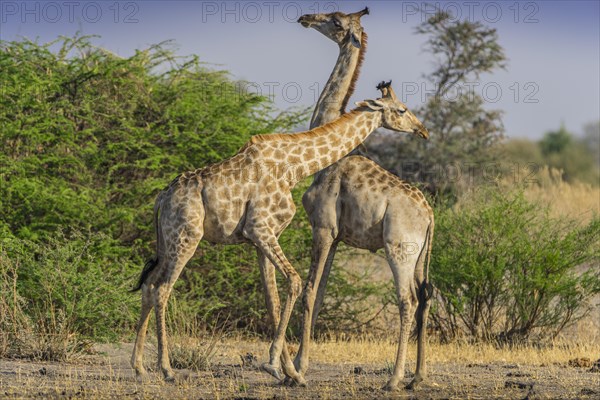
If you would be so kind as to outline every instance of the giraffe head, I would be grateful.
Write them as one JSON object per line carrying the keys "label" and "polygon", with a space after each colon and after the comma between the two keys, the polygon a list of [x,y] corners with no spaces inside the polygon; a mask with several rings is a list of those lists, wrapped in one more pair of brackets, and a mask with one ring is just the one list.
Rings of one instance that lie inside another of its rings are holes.
{"label": "giraffe head", "polygon": [[412,133],[420,136],[425,139],[429,139],[429,134],[426,128],[412,112],[408,110],[407,106],[399,100],[397,98],[391,86],[391,81],[387,82],[382,82],[377,85],[377,89],[381,91],[382,97],[375,100],[365,100],[355,104],[360,108],[367,108],[373,111],[382,112],[382,126],[393,131]]}
{"label": "giraffe head", "polygon": [[345,14],[341,12],[336,12],[325,14],[306,14],[301,16],[297,21],[305,27],[315,29],[341,46],[342,45],[349,42],[357,48],[361,48],[362,44],[362,39],[363,27],[361,26],[360,19],[363,15],[369,14],[369,10],[366,6],[364,10],[349,14]]}

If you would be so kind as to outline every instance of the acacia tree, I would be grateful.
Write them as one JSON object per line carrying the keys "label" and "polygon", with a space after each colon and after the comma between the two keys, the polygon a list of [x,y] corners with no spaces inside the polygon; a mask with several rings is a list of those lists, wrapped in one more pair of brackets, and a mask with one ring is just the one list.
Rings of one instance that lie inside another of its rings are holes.
{"label": "acacia tree", "polygon": [[[446,12],[438,11],[415,29],[416,34],[427,35],[426,49],[435,59],[433,72],[424,75],[424,79],[436,86],[435,93],[415,112],[424,122],[431,134],[429,141],[416,141],[406,137],[390,136],[378,133],[366,146],[373,151],[374,158],[385,168],[410,181],[423,182],[431,192],[440,193],[455,189],[458,182],[463,182],[467,172],[473,172],[473,168],[493,159],[490,148],[502,138],[503,130],[501,111],[484,109],[485,101],[480,95],[469,89],[474,87],[481,75],[506,66],[506,59],[503,49],[499,44],[496,30],[485,26],[479,22],[461,21]],[[447,176],[449,167],[453,169],[452,177]]]}
{"label": "acacia tree", "polygon": [[[68,328],[92,337],[113,337],[116,332],[131,332],[139,302],[127,293],[139,271],[145,257],[153,251],[152,208],[156,194],[179,173],[215,162],[234,154],[252,135],[291,130],[307,117],[306,110],[277,112],[268,98],[249,93],[226,72],[208,69],[196,56],[186,57],[176,56],[169,41],[151,46],[125,58],[93,45],[91,36],[77,36],[43,44],[26,40],[0,42],[0,206],[0,290],[2,300],[23,298],[23,311],[35,326],[47,326],[47,310],[56,310],[69,318]],[[181,285],[189,285],[199,297],[221,300],[192,310],[202,316],[216,309],[243,319],[248,326],[264,317],[263,297],[257,287],[260,282],[254,249],[241,246],[223,250],[203,246],[199,249],[203,257],[191,263],[197,268],[211,269],[213,275],[205,274],[202,287],[192,287],[194,282],[182,280]],[[0,317],[0,337],[7,325]],[[290,247],[303,238],[292,237]],[[180,301],[182,309],[191,302]],[[0,303],[0,316],[6,314]],[[211,268],[217,261],[221,269]],[[96,323],[101,315],[104,323]]]}

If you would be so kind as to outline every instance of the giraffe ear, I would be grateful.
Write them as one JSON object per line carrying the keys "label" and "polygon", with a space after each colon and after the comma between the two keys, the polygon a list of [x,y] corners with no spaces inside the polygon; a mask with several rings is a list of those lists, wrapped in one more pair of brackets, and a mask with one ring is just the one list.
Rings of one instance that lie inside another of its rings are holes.
{"label": "giraffe ear", "polygon": [[378,100],[372,100],[368,99],[370,100],[365,100],[360,102],[356,102],[355,105],[358,107],[366,107],[372,109],[370,110],[378,111],[383,109],[384,108],[384,104]]}

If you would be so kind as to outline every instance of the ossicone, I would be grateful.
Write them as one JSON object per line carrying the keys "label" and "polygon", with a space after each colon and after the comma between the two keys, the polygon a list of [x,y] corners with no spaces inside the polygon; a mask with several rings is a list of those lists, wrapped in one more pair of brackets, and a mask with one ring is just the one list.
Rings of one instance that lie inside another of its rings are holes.
{"label": "ossicone", "polygon": [[375,89],[380,90],[390,87],[392,80],[387,81],[389,82],[382,81],[375,87],[377,88]]}

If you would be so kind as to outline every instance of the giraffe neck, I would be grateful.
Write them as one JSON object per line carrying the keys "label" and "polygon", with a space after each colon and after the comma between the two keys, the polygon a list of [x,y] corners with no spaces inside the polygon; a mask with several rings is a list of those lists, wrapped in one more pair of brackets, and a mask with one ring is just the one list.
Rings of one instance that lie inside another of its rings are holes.
{"label": "giraffe neck", "polygon": [[[307,132],[298,134],[303,136],[292,142],[293,146],[288,147],[288,151],[294,152],[293,147],[299,146],[303,151],[301,161],[290,157],[287,161],[290,166],[297,165],[292,176],[287,178],[292,187],[306,177],[314,174],[338,161],[348,154],[367,138],[374,130],[381,126],[382,118],[381,112],[355,109],[336,120]],[[296,164],[296,160],[301,163]]]}
{"label": "giraffe neck", "polygon": [[320,96],[312,116],[310,126],[311,129],[325,124],[335,120],[344,113],[348,102],[355,89],[355,83],[358,78],[366,50],[367,44],[367,34],[363,31],[361,42],[361,48],[357,49],[349,40],[340,45],[340,52],[333,70]]}

